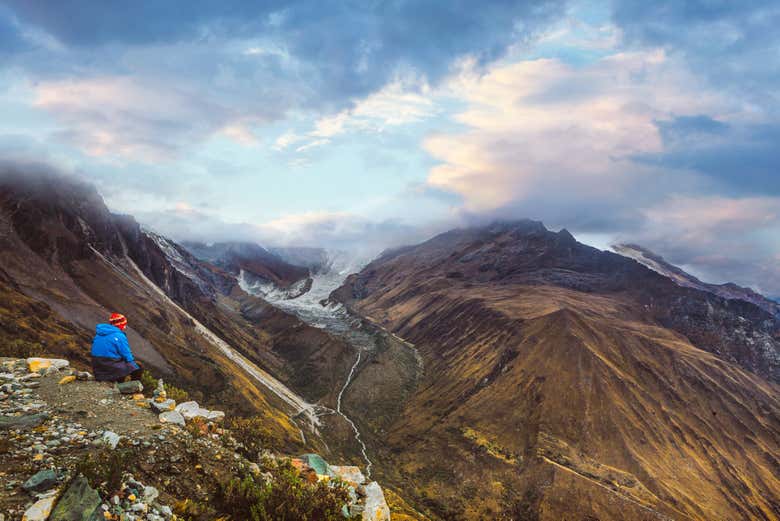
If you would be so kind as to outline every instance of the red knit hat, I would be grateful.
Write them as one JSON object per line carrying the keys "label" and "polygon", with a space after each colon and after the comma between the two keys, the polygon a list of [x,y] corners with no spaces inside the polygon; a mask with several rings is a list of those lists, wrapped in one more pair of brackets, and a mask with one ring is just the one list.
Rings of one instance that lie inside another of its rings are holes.
{"label": "red knit hat", "polygon": [[121,314],[117,313],[112,313],[109,320],[110,324],[122,329],[127,325],[127,320],[125,316]]}

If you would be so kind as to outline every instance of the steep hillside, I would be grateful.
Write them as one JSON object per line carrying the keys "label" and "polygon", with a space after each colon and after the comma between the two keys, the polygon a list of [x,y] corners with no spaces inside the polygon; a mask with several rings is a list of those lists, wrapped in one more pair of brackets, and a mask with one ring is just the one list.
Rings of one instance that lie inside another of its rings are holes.
{"label": "steep hillside", "polygon": [[[130,216],[112,216],[94,188],[71,179],[33,172],[3,173],[0,177],[0,288],[4,296],[0,312],[11,319],[0,328],[5,341],[27,340],[24,346],[5,344],[4,349],[24,349],[62,355],[85,364],[95,323],[104,321],[111,311],[122,311],[129,319],[128,337],[136,355],[152,372],[193,390],[194,397],[207,403],[221,402],[237,412],[265,417],[280,446],[296,446],[303,441],[301,430],[314,419],[310,401],[333,399],[349,366],[345,345],[240,291],[232,274],[199,261],[179,246],[141,228]],[[318,444],[316,434],[306,440]],[[297,386],[294,392],[284,384]]]}
{"label": "steep hillside", "polygon": [[765,297],[749,288],[742,287],[732,283],[718,284],[705,283],[676,266],[669,263],[662,257],[643,247],[633,244],[616,244],[611,247],[615,252],[635,260],[655,271],[670,278],[679,285],[710,292],[727,299],[737,299],[752,303],[760,307],[774,316],[780,318],[780,305],[774,300]]}
{"label": "steep hillside", "polygon": [[[348,280],[333,296],[361,315],[412,343],[422,359],[424,376],[393,423],[373,432],[371,446],[379,460],[377,475],[397,485],[422,508],[442,519],[700,519],[780,519],[780,406],[778,380],[778,321],[755,305],[680,286],[632,260],[581,245],[566,230],[554,234],[536,222],[524,221],[446,233],[418,246],[388,252]],[[358,404],[365,389],[358,377],[346,404]]]}

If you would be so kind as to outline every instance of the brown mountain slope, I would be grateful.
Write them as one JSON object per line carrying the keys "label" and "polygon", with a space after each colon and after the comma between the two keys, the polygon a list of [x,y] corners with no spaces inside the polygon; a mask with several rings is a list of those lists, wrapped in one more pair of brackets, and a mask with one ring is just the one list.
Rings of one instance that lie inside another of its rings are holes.
{"label": "brown mountain slope", "polygon": [[[285,331],[293,318],[271,309],[263,311],[264,303],[239,291],[233,278],[217,268],[196,261],[177,245],[141,229],[131,217],[111,215],[94,188],[74,180],[38,172],[1,172],[0,177],[0,269],[3,296],[17,304],[0,306],[2,316],[14,321],[14,325],[2,324],[3,338],[12,339],[21,332],[34,342],[47,341],[40,349],[86,361],[95,323],[103,322],[111,311],[122,311],[129,319],[128,337],[135,353],[144,365],[167,380],[193,390],[194,399],[233,411],[267,417],[267,426],[280,447],[293,447],[300,443],[302,422],[289,419],[305,404],[301,398],[280,397],[281,383],[262,384],[236,361],[236,357],[225,352],[219,339],[249,359],[257,370],[276,375],[284,382],[298,383],[300,366],[309,369],[309,378],[298,388],[309,400],[327,399],[336,392],[349,365],[345,345],[297,321],[289,331]],[[24,317],[27,309],[43,318]],[[212,332],[207,332],[195,322],[203,323]],[[317,436],[308,437],[317,447]]]}
{"label": "brown mountain slope", "polygon": [[[780,388],[733,362],[740,362],[757,374],[775,375],[745,339],[759,338],[773,346],[775,327],[764,312],[680,287],[632,261],[579,245],[568,233],[555,234],[532,222],[448,233],[422,245],[388,254],[366,267],[335,294],[360,313],[414,343],[424,362],[424,377],[395,422],[383,432],[373,432],[372,449],[379,453],[378,473],[401,488],[417,505],[442,519],[698,519],[705,520],[780,519]],[[699,326],[713,328],[690,335],[700,342],[732,323],[741,324],[742,333],[728,332],[715,349],[731,358],[705,351],[684,334]],[[712,311],[699,314],[702,305]]]}

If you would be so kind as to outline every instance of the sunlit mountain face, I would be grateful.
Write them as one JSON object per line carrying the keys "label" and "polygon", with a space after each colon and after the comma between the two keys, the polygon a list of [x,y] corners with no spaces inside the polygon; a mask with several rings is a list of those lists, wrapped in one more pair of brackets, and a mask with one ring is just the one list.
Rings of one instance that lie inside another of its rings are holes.
{"label": "sunlit mountain face", "polygon": [[[320,2],[302,0],[208,2],[140,0],[128,5],[86,0],[52,3],[0,0],[0,350],[24,344],[31,353],[62,356],[86,367],[95,323],[120,308],[130,319],[129,339],[143,365],[207,405],[247,420],[279,458],[316,454],[358,467],[388,499],[372,511],[384,520],[469,520],[780,519],[780,387],[780,97],[780,9],[770,0],[735,3],[617,0]],[[203,518],[247,517],[227,511],[213,488]],[[346,513],[369,517],[367,488],[353,487],[363,511]],[[328,472],[295,464],[313,482]],[[20,517],[29,493],[12,499]]]}

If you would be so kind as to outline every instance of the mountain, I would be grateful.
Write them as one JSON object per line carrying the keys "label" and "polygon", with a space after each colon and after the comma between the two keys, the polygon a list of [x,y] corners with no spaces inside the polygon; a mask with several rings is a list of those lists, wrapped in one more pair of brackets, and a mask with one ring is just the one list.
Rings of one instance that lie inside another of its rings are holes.
{"label": "mountain", "polygon": [[234,274],[244,271],[257,278],[281,288],[287,288],[299,281],[304,280],[309,276],[309,266],[290,263],[282,259],[282,257],[254,243],[246,242],[228,242],[216,243],[207,245],[203,243],[186,242],[182,245],[196,257],[219,266]]}
{"label": "mountain", "polygon": [[681,285],[631,259],[582,245],[568,231],[552,232],[536,221],[520,221],[447,232],[423,243],[389,251],[346,280],[331,296],[371,323],[390,332],[419,358],[423,376],[379,423],[370,403],[372,390],[383,381],[370,367],[385,363],[380,357],[364,361],[345,399],[348,412],[363,411],[358,422],[376,461],[376,475],[401,489],[417,508],[437,519],[622,520],[780,519],[780,321],[757,305]]}
{"label": "mountain", "polygon": [[[233,412],[266,417],[269,435],[279,447],[302,447],[307,429],[306,443],[315,448],[324,444],[318,433],[312,403],[332,404],[351,363],[348,345],[243,292],[229,269],[202,262],[172,241],[142,228],[132,217],[111,214],[94,187],[72,178],[30,171],[0,173],[0,313],[0,340],[4,348],[28,356],[46,353],[63,356],[85,367],[88,363],[89,347],[96,323],[105,322],[110,312],[120,311],[129,318],[128,336],[134,352],[145,367],[170,382],[192,390],[193,397],[207,405],[219,403]],[[249,262],[254,271],[274,274],[282,284],[309,273],[304,269],[291,266],[273,256],[265,266],[259,256]]]}
{"label": "mountain", "polygon": [[633,244],[616,244],[611,247],[615,252],[635,260],[655,271],[670,278],[679,285],[709,292],[727,299],[738,299],[755,304],[776,317],[780,317],[780,305],[776,299],[767,298],[751,289],[742,287],[732,283],[727,283],[718,285],[706,283],[681,269],[669,263],[662,257],[643,247]]}

